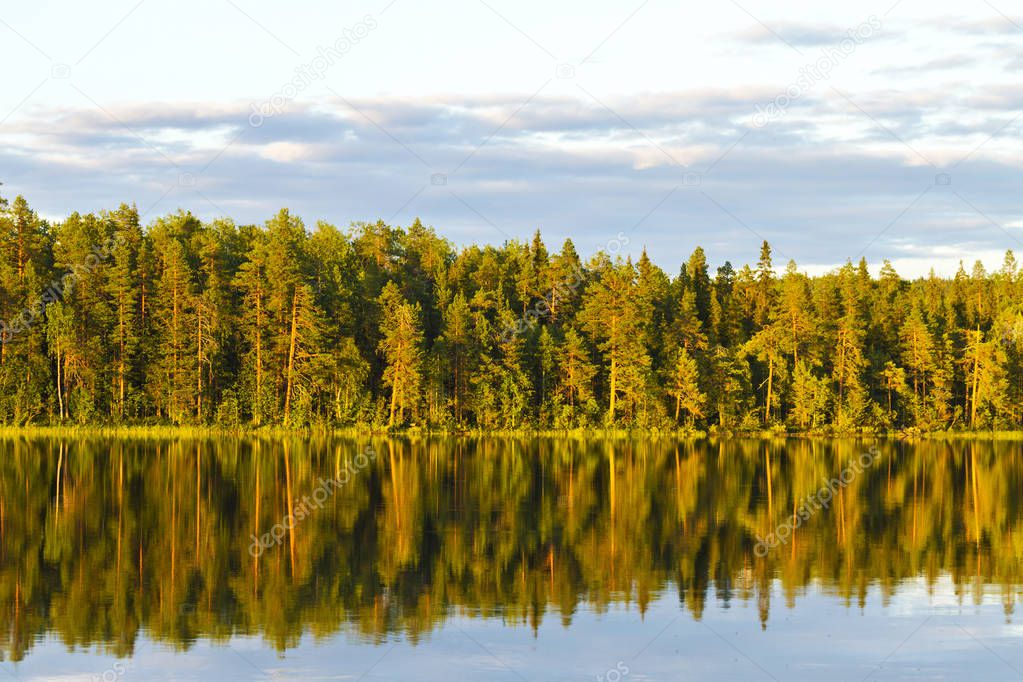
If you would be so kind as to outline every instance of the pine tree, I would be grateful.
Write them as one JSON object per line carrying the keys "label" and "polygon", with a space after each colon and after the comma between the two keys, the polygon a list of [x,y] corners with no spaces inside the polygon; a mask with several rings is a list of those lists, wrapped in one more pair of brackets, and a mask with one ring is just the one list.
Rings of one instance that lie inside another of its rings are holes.
{"label": "pine tree", "polygon": [[158,366],[159,378],[149,387],[155,391],[154,401],[162,407],[163,414],[175,423],[184,423],[192,411],[192,401],[195,386],[194,379],[196,368],[192,342],[194,306],[192,273],[181,243],[171,236],[162,246],[161,273],[156,294],[156,313],[157,326],[163,339]]}
{"label": "pine tree", "polygon": [[54,359],[55,371],[55,386],[58,405],[58,418],[61,423],[70,416],[69,391],[71,384],[68,374],[76,378],[76,367],[79,363],[78,353],[75,346],[73,309],[61,301],[56,301],[47,307],[46,330],[47,345]]}
{"label": "pine tree", "polygon": [[674,417],[677,422],[683,409],[687,415],[690,427],[696,418],[701,418],[705,416],[704,408],[706,401],[706,395],[700,390],[699,381],[699,370],[696,362],[689,354],[683,345],[675,354],[673,371],[670,377],[670,389],[669,393],[674,399]]}
{"label": "pine tree", "polygon": [[324,364],[319,362],[323,331],[323,323],[311,287],[304,283],[297,285],[293,291],[288,339],[288,356],[285,380],[284,424],[291,424],[295,422],[294,415],[295,398],[301,392],[306,399],[304,413],[300,422],[309,419],[309,405],[313,392],[323,387],[322,381],[323,377],[316,372]]}
{"label": "pine tree", "polygon": [[631,263],[605,261],[596,263],[597,280],[587,287],[585,304],[578,317],[585,331],[604,356],[607,375],[608,423],[615,422],[617,402],[622,392],[632,394],[640,383],[645,384],[644,368],[649,367],[649,358],[642,344],[642,303],[635,288],[635,270]]}
{"label": "pine tree", "polygon": [[831,391],[827,380],[816,375],[807,361],[801,359],[797,363],[793,372],[792,389],[792,416],[799,429],[815,431],[822,427],[826,423],[828,408],[832,398]]}
{"label": "pine tree", "polygon": [[842,428],[858,424],[864,413],[867,398],[862,374],[867,362],[863,355],[863,339],[864,335],[860,318],[854,310],[848,308],[846,313],[838,321],[837,335],[832,374],[833,380],[837,386],[836,393],[836,418]]}
{"label": "pine tree", "polygon": [[752,390],[749,364],[741,354],[739,349],[734,350],[720,345],[713,348],[710,359],[711,371],[711,398],[716,406],[717,424],[724,428],[729,429],[752,427],[759,423],[759,419],[750,420]]}
{"label": "pine tree", "polygon": [[811,319],[811,306],[808,290],[807,278],[799,272],[794,261],[789,261],[781,281],[781,291],[774,317],[777,324],[785,330],[785,351],[792,356],[793,367],[799,362],[800,348],[809,341],[808,337],[813,327]]}
{"label": "pine tree", "polygon": [[922,419],[923,404],[926,400],[932,377],[936,369],[933,351],[933,341],[929,330],[918,307],[914,307],[900,331],[902,361],[908,372],[908,378],[913,388],[913,403],[914,421],[918,426]]}
{"label": "pine tree", "polygon": [[900,396],[907,392],[906,377],[906,373],[904,369],[891,361],[887,361],[882,372],[887,399],[886,411],[890,425],[895,422],[895,413],[893,409],[893,397]]}
{"label": "pine tree", "polygon": [[116,384],[114,392],[115,414],[122,419],[125,415],[127,399],[134,388],[132,378],[136,368],[139,340],[139,295],[140,289],[138,256],[144,237],[137,208],[123,205],[108,217],[112,225],[112,246],[106,284],[106,290],[116,317],[114,334],[111,342],[116,369]]}
{"label": "pine tree", "polygon": [[756,357],[766,368],[766,376],[762,385],[765,390],[765,397],[763,417],[764,424],[770,422],[772,413],[778,401],[778,395],[776,385],[777,378],[784,369],[782,353],[783,342],[786,337],[782,324],[775,323],[767,326],[755,335],[745,346],[746,352]]}
{"label": "pine tree", "polygon": [[51,249],[47,223],[41,221],[22,196],[17,196],[11,204],[0,207],[0,292],[4,324],[0,331],[0,384],[6,388],[0,395],[0,411],[16,424],[25,423],[43,415],[46,409],[45,396],[49,387],[45,346],[45,308],[48,301],[43,298],[44,291],[51,288],[44,276],[50,265],[47,256]]}
{"label": "pine tree", "polygon": [[578,302],[586,277],[583,267],[574,245],[570,239],[566,239],[559,253],[550,258],[550,265],[548,272],[551,297],[550,304],[551,311],[550,316],[553,323],[562,320],[572,320],[578,308]]}
{"label": "pine tree", "polygon": [[761,326],[766,324],[774,302],[775,294],[775,277],[772,264],[771,249],[766,239],[762,244],[756,271],[754,318],[756,325]]}
{"label": "pine tree", "polygon": [[548,326],[543,326],[536,342],[536,363],[538,371],[538,385],[536,389],[537,401],[542,414],[548,404],[550,394],[556,390],[556,342],[549,330]]}
{"label": "pine tree", "polygon": [[710,329],[711,301],[713,294],[705,253],[702,247],[697,247],[693,252],[688,260],[685,269],[687,276],[687,284],[686,289],[692,292],[694,308],[704,330]]}
{"label": "pine tree", "polygon": [[268,351],[269,322],[268,301],[270,287],[266,270],[266,246],[261,237],[257,237],[247,253],[245,262],[240,265],[233,283],[240,295],[240,335],[247,348],[243,366],[246,370],[245,375],[252,382],[251,397],[251,413],[254,424],[259,425],[273,411],[267,407],[272,393],[266,378]]}
{"label": "pine tree", "polygon": [[570,412],[574,417],[577,407],[584,406],[593,398],[593,381],[596,374],[596,369],[591,360],[590,355],[583,338],[573,327],[568,327],[565,332],[564,342],[560,345],[558,353],[558,365],[560,369],[560,383],[561,389],[569,406]]}
{"label": "pine tree", "polygon": [[405,410],[414,411],[420,393],[422,380],[422,333],[419,328],[420,307],[409,304],[395,284],[391,282],[384,287],[379,299],[379,303],[383,314],[380,331],[381,339],[379,348],[386,362],[383,378],[384,385],[391,389],[388,426],[392,427],[405,421]]}
{"label": "pine tree", "polygon": [[469,382],[469,356],[472,345],[472,314],[467,300],[463,292],[458,292],[443,313],[444,323],[444,332],[442,341],[445,351],[445,359],[451,379],[450,392],[452,399],[452,410],[456,425],[462,422]]}

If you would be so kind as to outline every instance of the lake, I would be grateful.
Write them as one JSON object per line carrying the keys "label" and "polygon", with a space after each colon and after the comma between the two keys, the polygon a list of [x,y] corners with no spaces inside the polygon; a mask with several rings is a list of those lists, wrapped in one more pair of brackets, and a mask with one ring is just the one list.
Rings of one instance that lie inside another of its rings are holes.
{"label": "lake", "polygon": [[1013,441],[708,440],[561,438],[71,438],[0,438],[0,677],[22,680],[601,680],[1018,680],[1023,678],[1023,628],[1014,613],[1023,580],[1023,446]]}

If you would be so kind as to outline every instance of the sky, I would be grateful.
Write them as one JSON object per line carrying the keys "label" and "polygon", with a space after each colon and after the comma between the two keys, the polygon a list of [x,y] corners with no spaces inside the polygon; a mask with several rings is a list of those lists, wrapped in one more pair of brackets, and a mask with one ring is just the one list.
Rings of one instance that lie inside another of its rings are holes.
{"label": "sky", "polygon": [[89,682],[98,678],[128,682],[141,679],[200,680],[239,680],[406,679],[413,670],[417,680],[599,680],[625,682],[677,679],[682,671],[687,679],[963,679],[992,681],[1018,679],[1020,625],[1012,614],[1006,614],[998,586],[988,585],[983,593],[962,587],[960,578],[942,574],[931,578],[902,579],[894,586],[869,585],[854,603],[820,580],[799,591],[773,580],[768,622],[761,628],[758,599],[744,596],[739,584],[710,582],[699,621],[685,610],[674,584],[653,592],[641,609],[634,603],[618,601],[599,608],[581,602],[569,614],[550,608],[534,630],[510,612],[485,618],[459,612],[458,608],[413,640],[401,633],[377,640],[348,624],[343,634],[329,637],[308,633],[280,654],[266,637],[237,635],[214,642],[200,640],[188,643],[187,656],[143,632],[134,641],[135,657],[119,661],[108,651],[72,650],[54,635],[34,644],[33,652],[14,669],[23,682]]}
{"label": "sky", "polygon": [[417,217],[459,246],[529,239],[538,228],[552,250],[570,237],[583,255],[606,247],[637,256],[645,247],[654,261],[673,274],[698,244],[713,264],[755,262],[762,239],[770,241],[778,267],[793,258],[801,269],[815,274],[865,256],[874,272],[888,258],[902,275],[949,274],[980,259],[990,271],[1000,268],[1006,249],[1023,250],[1023,141],[1023,10],[1007,0],[812,1],[524,0],[379,0],[352,2],[241,0],[104,0],[91,3],[38,0],[0,5],[0,61],[5,81],[0,101],[0,194],[24,196],[48,220],[135,203],[149,220],[184,208],[205,219],[229,217],[240,223],[261,223],[285,205],[312,227],[319,219],[341,226],[365,220],[407,225]]}

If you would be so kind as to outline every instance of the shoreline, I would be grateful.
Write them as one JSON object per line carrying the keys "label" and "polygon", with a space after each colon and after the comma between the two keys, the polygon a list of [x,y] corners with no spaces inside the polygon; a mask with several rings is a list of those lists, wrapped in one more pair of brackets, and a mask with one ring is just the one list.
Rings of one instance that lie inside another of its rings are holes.
{"label": "shoreline", "polygon": [[228,428],[217,426],[133,425],[106,426],[102,425],[31,425],[27,426],[0,426],[0,439],[27,437],[101,437],[135,439],[160,438],[199,438],[222,437],[253,438],[333,437],[410,439],[437,438],[504,438],[631,439],[669,439],[683,441],[712,440],[788,440],[805,439],[828,440],[880,440],[899,441],[946,440],[1023,441],[1023,431],[951,431],[929,432],[903,431],[877,432],[819,432],[766,430],[754,431],[619,429],[500,429],[496,430],[404,429],[388,429],[364,427],[313,427],[295,428],[276,426]]}

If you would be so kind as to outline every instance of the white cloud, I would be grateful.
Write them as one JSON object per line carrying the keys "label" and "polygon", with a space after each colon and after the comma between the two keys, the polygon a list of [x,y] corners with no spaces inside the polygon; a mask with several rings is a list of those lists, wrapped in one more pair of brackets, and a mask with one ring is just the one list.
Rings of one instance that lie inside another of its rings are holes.
{"label": "white cloud", "polygon": [[[131,200],[158,213],[184,207],[210,217],[230,210],[239,221],[260,222],[281,205],[338,223],[381,218],[407,223],[417,215],[460,240],[502,241],[490,222],[519,237],[542,224],[556,241],[633,229],[662,265],[672,271],[697,243],[705,244],[712,260],[753,261],[761,235],[774,243],[778,253],[826,269],[862,251],[877,265],[887,255],[911,274],[931,265],[954,270],[958,257],[989,260],[1012,246],[1023,216],[1018,190],[1023,174],[1023,90],[1011,66],[1021,55],[1012,18],[950,0],[901,4],[880,19],[883,27],[763,128],[750,129],[753,113],[795,82],[804,68],[871,13],[867,6],[797,0],[784,7],[766,0],[700,6],[699,16],[681,4],[647,3],[631,19],[618,2],[569,0],[555,4],[526,0],[504,10],[516,29],[481,5],[461,14],[460,23],[433,21],[442,9],[399,2],[377,19],[379,27],[259,128],[248,127],[251,106],[278,92],[317,47],[365,14],[335,3],[316,5],[318,21],[310,23],[266,0],[253,0],[245,6],[277,35],[276,41],[229,7],[184,0],[172,9],[146,5],[79,64],[77,59],[111,24],[71,6],[67,21],[55,26],[42,15],[13,6],[4,19],[72,69],[69,79],[46,79],[52,67],[22,41],[0,41],[0,58],[15,65],[0,100],[0,164],[5,194],[22,192],[45,215],[106,208]],[[573,65],[572,78],[556,78],[557,64]],[[196,188],[179,184],[183,172],[196,177]],[[448,175],[444,186],[430,182],[437,173]],[[452,191],[472,204],[473,211],[452,197]],[[168,49],[186,39],[190,50]]]}
{"label": "white cloud", "polygon": [[287,142],[275,142],[262,146],[258,152],[261,157],[283,163],[291,163],[301,161],[308,161],[313,160],[316,155],[315,148],[311,145],[301,143]]}

